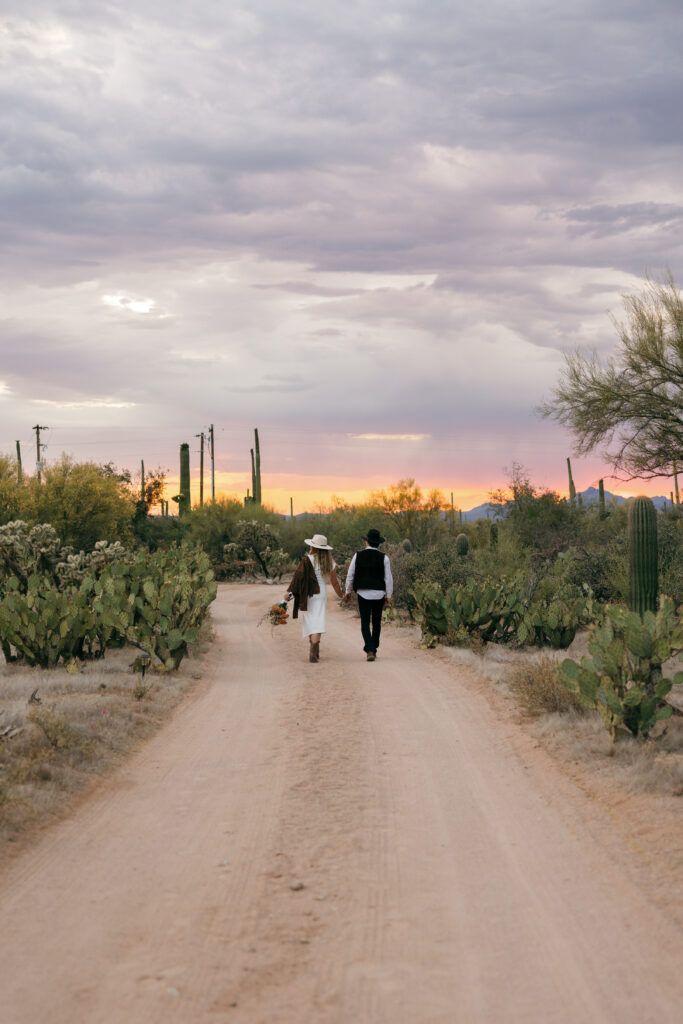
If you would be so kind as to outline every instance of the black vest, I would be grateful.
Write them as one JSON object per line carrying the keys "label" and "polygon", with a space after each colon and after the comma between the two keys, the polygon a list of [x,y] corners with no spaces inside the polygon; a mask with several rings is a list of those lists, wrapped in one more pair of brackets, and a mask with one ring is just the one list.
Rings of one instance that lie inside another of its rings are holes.
{"label": "black vest", "polygon": [[357,553],[354,573],[353,586],[354,591],[363,590],[375,590],[382,591],[386,590],[384,567],[384,553],[375,548],[369,547]]}

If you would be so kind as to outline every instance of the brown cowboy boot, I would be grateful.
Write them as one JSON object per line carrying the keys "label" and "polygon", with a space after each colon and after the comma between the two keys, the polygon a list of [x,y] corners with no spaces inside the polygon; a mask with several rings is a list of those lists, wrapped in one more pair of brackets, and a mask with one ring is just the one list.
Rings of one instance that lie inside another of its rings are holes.
{"label": "brown cowboy boot", "polygon": [[316,664],[319,660],[319,652],[320,642],[318,641],[316,642],[311,642],[310,646],[309,655],[309,661]]}

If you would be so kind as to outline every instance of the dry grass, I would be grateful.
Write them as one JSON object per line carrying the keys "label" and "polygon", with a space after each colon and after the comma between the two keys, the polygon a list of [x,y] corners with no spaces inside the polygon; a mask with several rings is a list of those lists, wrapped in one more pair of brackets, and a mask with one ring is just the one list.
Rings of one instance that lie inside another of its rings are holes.
{"label": "dry grass", "polygon": [[551,655],[545,654],[536,660],[523,662],[511,670],[506,679],[508,688],[527,715],[535,717],[548,713],[568,713],[583,714],[584,710],[577,697],[558,682],[558,659]]}
{"label": "dry grass", "polygon": [[30,669],[14,664],[0,666],[0,735],[0,787],[0,845],[15,840],[29,827],[62,816],[82,787],[116,763],[160,726],[181,698],[201,676],[200,666],[212,635],[207,622],[201,639],[176,673],[159,675],[148,671],[144,679],[132,668],[136,652],[129,648],[109,651],[102,661],[81,663],[74,674],[61,667],[52,670]]}
{"label": "dry grass", "polygon": [[603,723],[595,712],[581,717],[550,714],[538,720],[534,729],[535,734],[552,753],[563,761],[588,769],[598,779],[616,786],[623,792],[629,794],[652,793],[671,796],[683,796],[683,719],[676,717],[655,727],[647,741],[636,739],[623,730],[619,731],[614,746]]}
{"label": "dry grass", "polygon": [[[587,653],[586,632],[579,634],[566,652],[527,649],[517,650],[499,645],[489,645],[480,654],[465,648],[440,647],[441,651],[456,664],[464,665],[495,684],[495,691],[501,699],[498,705],[502,713],[511,713],[510,701],[522,711],[527,726],[548,751],[562,764],[572,766],[626,795],[648,794],[666,797],[683,796],[683,717],[676,716],[656,726],[647,741],[633,739],[625,730],[620,730],[614,747],[609,734],[597,712],[585,712],[572,707],[572,694],[567,691],[559,692],[554,680],[554,666],[568,656],[578,658]],[[679,670],[677,662],[667,666],[668,670]],[[682,704],[680,694],[671,701]]]}

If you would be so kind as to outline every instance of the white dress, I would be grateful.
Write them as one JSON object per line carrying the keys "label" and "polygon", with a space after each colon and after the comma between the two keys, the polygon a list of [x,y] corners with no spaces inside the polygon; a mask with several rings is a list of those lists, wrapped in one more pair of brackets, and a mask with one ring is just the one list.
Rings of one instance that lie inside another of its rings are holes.
{"label": "white dress", "polygon": [[[326,583],[312,554],[308,553],[308,557],[312,563],[320,589],[319,593],[308,597],[308,610],[299,612],[302,620],[302,634],[304,638],[313,634],[324,633],[326,629],[326,606],[327,600]],[[333,570],[337,564],[333,563]]]}

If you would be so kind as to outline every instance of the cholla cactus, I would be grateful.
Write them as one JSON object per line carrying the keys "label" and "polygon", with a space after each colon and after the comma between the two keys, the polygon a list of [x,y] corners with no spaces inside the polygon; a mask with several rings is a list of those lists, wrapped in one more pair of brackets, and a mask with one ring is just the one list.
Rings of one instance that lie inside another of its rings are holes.
{"label": "cholla cactus", "polygon": [[57,578],[56,569],[58,562],[66,558],[72,549],[63,547],[56,531],[50,524],[39,524],[28,530],[26,522],[18,519],[0,527],[0,575],[7,578],[15,576],[23,590],[30,575],[41,574],[49,576],[54,583]]}

